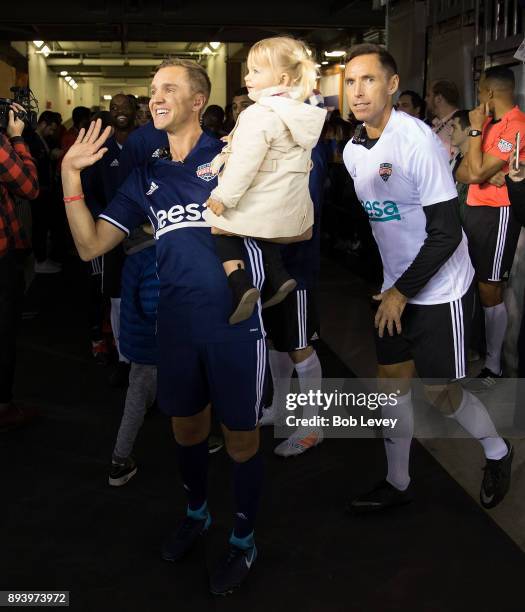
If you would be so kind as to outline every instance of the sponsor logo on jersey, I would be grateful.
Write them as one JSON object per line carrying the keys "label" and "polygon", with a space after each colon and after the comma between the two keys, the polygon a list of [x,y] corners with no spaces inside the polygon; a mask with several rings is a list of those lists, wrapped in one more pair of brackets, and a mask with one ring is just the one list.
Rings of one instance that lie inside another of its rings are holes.
{"label": "sponsor logo on jersey", "polygon": [[503,153],[507,153],[511,152],[513,148],[513,144],[510,142],[503,139],[500,139],[497,146],[499,150]]}
{"label": "sponsor logo on jersey", "polygon": [[111,161],[110,167],[119,167],[119,163],[118,159],[115,158],[112,162]]}
{"label": "sponsor logo on jersey", "polygon": [[159,187],[156,183],[152,181],[149,189],[145,194],[149,196],[152,195]]}
{"label": "sponsor logo on jersey", "polygon": [[392,164],[388,163],[381,163],[379,167],[379,174],[383,181],[386,183],[392,174]]}
{"label": "sponsor logo on jersey", "polygon": [[395,202],[387,200],[383,202],[375,201],[362,201],[361,203],[367,214],[371,222],[384,222],[396,220],[401,220],[401,216],[399,212],[397,204]]}
{"label": "sponsor logo on jersey", "polygon": [[177,224],[183,222],[188,222],[203,221],[203,206],[197,203],[190,203],[185,206],[180,204],[173,205],[169,210],[160,210],[155,213],[158,226],[157,231],[162,229],[167,226],[168,222],[171,225]]}
{"label": "sponsor logo on jersey", "polygon": [[154,158],[159,158],[163,152],[165,150],[161,148],[157,148],[152,154],[151,157]]}
{"label": "sponsor logo on jersey", "polygon": [[198,177],[207,182],[212,181],[215,177],[211,169],[212,162],[208,162],[210,163],[203,164],[197,167],[196,173],[197,177]]}

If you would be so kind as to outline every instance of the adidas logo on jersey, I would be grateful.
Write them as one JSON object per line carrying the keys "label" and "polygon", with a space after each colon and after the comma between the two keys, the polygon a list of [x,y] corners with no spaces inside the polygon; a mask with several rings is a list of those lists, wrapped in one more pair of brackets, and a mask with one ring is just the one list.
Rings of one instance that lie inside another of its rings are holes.
{"label": "adidas logo on jersey", "polygon": [[396,203],[388,200],[383,202],[375,201],[371,201],[361,202],[362,205],[366,212],[371,222],[385,222],[395,220],[402,220]]}
{"label": "adidas logo on jersey", "polygon": [[157,184],[156,183],[152,181],[149,189],[146,193],[146,195],[150,196],[151,195],[159,188]]}
{"label": "adidas logo on jersey", "polygon": [[115,158],[110,164],[110,167],[119,167],[119,163],[118,159]]}

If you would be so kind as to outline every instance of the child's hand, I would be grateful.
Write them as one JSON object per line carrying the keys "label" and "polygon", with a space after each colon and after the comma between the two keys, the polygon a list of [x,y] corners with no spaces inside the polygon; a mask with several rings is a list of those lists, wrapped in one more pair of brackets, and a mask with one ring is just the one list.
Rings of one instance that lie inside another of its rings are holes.
{"label": "child's hand", "polygon": [[207,200],[207,206],[215,215],[220,216],[222,215],[225,209],[225,208],[224,204],[218,201],[211,198]]}

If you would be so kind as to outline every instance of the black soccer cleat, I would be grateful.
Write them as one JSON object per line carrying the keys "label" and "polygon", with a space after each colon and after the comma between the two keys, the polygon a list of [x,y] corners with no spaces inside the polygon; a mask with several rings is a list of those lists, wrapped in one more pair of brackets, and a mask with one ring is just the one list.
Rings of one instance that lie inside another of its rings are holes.
{"label": "black soccer cleat", "polygon": [[412,493],[410,485],[405,491],[401,491],[384,480],[377,484],[371,491],[352,500],[348,500],[345,507],[345,511],[350,514],[360,514],[371,513],[385,510],[410,503],[413,499]]}
{"label": "black soccer cleat", "polygon": [[231,593],[240,586],[248,575],[253,564],[257,557],[257,549],[254,545],[247,549],[242,549],[230,543],[229,549],[226,555],[221,561],[210,579],[210,590],[213,595],[227,595]]}
{"label": "black soccer cleat", "polygon": [[229,318],[229,323],[232,325],[239,323],[247,319],[252,315],[260,296],[259,290],[253,286],[249,277],[245,270],[240,268],[231,273],[228,277],[229,284],[232,291],[233,311]]}
{"label": "black soccer cleat", "polygon": [[484,473],[480,493],[480,501],[482,506],[487,509],[495,508],[504,498],[509,490],[511,481],[511,470],[514,452],[514,449],[508,440],[504,440],[508,450],[507,454],[502,458],[498,460],[487,459],[484,469]]}
{"label": "black soccer cleat", "polygon": [[201,520],[185,517],[179,526],[168,538],[162,547],[161,555],[163,560],[172,562],[181,560],[191,549],[197,542],[201,536],[206,533],[211,523],[211,516],[208,514],[207,518]]}

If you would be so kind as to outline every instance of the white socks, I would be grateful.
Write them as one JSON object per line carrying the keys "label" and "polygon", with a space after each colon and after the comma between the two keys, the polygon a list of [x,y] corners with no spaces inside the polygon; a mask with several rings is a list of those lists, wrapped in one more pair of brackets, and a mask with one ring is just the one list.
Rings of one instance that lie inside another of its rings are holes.
{"label": "white socks", "polygon": [[274,395],[272,405],[276,424],[279,420],[278,415],[283,416],[286,396],[290,389],[290,379],[294,369],[294,364],[287,352],[281,352],[271,349],[269,352],[269,361],[274,389]]}
{"label": "white socks", "polygon": [[[321,390],[322,368],[317,353],[314,351],[310,356],[302,362],[295,364],[295,369],[297,373],[301,393],[307,393],[311,390],[316,391]],[[309,404],[303,407],[302,418],[310,418],[318,415],[319,410],[319,406],[315,404]]]}
{"label": "white socks", "polygon": [[479,441],[483,447],[485,455],[487,459],[497,460],[502,458],[508,453],[508,448],[503,439],[499,437],[496,429],[485,407],[479,399],[471,393],[463,389],[463,396],[461,404],[456,412],[447,416],[456,420],[465,430]]}
{"label": "white socks", "polygon": [[[413,415],[412,394],[410,390],[406,395],[398,397],[397,406],[387,405],[382,408],[382,418],[397,418],[396,433],[396,437],[385,437],[384,442],[388,467],[388,471],[386,479],[391,485],[400,490],[406,490],[410,482],[409,468],[410,450],[413,434],[414,422]],[[397,437],[400,435],[404,437]]]}
{"label": "white socks", "polygon": [[485,365],[488,368],[494,373],[499,375],[501,371],[501,353],[507,326],[508,317],[505,303],[501,303],[491,307],[483,307],[485,316],[486,343],[487,347]]}

